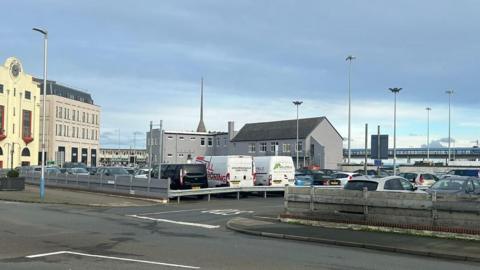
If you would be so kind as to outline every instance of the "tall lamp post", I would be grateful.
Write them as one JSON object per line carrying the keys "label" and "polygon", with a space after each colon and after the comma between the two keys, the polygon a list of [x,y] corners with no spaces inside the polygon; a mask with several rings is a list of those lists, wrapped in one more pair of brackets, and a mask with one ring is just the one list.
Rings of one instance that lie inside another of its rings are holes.
{"label": "tall lamp post", "polygon": [[397,94],[403,89],[401,88],[389,88],[389,89],[394,95],[394,141],[393,160],[393,174],[396,175],[396,106]]}
{"label": "tall lamp post", "polygon": [[351,158],[351,68],[352,60],[356,59],[357,58],[351,55],[350,55],[344,60],[349,61],[348,81],[348,156],[347,163],[350,164]]}
{"label": "tall lamp post", "polygon": [[429,137],[430,121],[430,111],[433,110],[429,107],[426,107],[427,115],[427,161],[430,162],[430,141]]}
{"label": "tall lamp post", "polygon": [[449,99],[448,114],[448,158],[447,165],[448,165],[451,159],[451,97],[454,93],[454,91],[452,90],[447,90],[446,93],[447,94],[449,95]]}
{"label": "tall lamp post", "polygon": [[42,126],[42,134],[41,138],[42,142],[41,147],[41,168],[40,189],[40,198],[43,200],[45,196],[45,128],[46,107],[45,105],[46,95],[47,73],[47,53],[48,33],[47,31],[39,28],[33,28],[32,30],[43,34],[44,40],[44,64],[43,85],[43,89],[42,112],[43,117]]}
{"label": "tall lamp post", "polygon": [[299,153],[298,148],[299,138],[299,106],[304,102],[300,101],[293,101],[293,103],[296,107],[297,111],[296,128],[296,144],[295,148],[296,158],[296,167],[298,170],[299,158]]}

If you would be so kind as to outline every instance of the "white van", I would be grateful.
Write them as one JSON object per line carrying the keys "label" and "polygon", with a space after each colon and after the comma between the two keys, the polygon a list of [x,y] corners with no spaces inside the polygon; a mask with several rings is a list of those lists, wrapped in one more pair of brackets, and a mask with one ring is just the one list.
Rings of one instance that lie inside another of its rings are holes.
{"label": "white van", "polygon": [[207,169],[207,174],[209,185],[209,187],[223,187],[227,186],[234,187],[247,187],[254,186],[255,176],[255,168],[252,156],[235,156],[199,156],[195,158],[195,163],[205,164]]}
{"label": "white van", "polygon": [[294,185],[295,169],[292,157],[288,156],[264,156],[260,157],[254,157],[255,166],[256,170],[256,180],[255,185],[268,186],[279,186]]}

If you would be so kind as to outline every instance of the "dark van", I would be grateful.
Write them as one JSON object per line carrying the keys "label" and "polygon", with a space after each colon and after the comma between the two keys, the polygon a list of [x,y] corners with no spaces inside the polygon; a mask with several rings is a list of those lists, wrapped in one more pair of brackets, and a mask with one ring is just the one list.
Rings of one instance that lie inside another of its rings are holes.
{"label": "dark van", "polygon": [[[207,170],[205,164],[164,164],[161,166],[162,178],[171,178],[170,189],[191,189],[208,188]],[[158,174],[158,168],[157,170],[157,176]]]}

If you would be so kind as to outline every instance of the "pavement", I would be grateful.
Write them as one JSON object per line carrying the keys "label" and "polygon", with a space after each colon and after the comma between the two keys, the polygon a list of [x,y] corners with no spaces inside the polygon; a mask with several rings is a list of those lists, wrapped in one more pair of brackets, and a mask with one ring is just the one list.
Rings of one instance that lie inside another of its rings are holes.
{"label": "pavement", "polygon": [[19,202],[37,203],[60,204],[106,207],[117,207],[140,206],[147,206],[162,203],[159,201],[148,199],[143,199],[98,193],[79,191],[53,188],[47,187],[45,193],[45,199],[41,201],[39,194],[39,187],[32,185],[26,185],[24,191],[0,191],[0,200]]}
{"label": "pavement", "polygon": [[[445,259],[480,262],[480,241],[468,240],[448,239],[432,237],[426,237],[385,232],[362,231],[339,228],[330,228],[296,224],[281,222],[276,218],[267,215],[260,216],[253,216],[249,218],[239,217],[231,219],[227,224],[227,228],[235,231],[252,235],[281,239],[312,242],[341,246],[363,248],[414,255],[426,256]],[[344,226],[344,224],[339,224],[339,226]]]}

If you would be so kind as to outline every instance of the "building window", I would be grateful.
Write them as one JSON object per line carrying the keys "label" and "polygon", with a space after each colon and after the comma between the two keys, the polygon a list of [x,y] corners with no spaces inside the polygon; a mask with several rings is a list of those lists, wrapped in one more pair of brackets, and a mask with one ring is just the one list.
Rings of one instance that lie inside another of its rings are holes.
{"label": "building window", "polygon": [[0,135],[4,135],[5,131],[4,120],[5,116],[4,115],[4,106],[0,106]]}
{"label": "building window", "polygon": [[83,112],[82,115],[82,121],[84,124],[85,120],[85,112]]}
{"label": "building window", "polygon": [[168,157],[172,157],[174,155],[170,154],[167,154]]}
{"label": "building window", "polygon": [[181,153],[177,155],[180,157],[183,157],[184,155],[185,154]]}
{"label": "building window", "polygon": [[31,92],[26,90],[25,93],[25,99],[29,99],[30,101],[31,97]]}
{"label": "building window", "polygon": [[195,137],[190,137],[190,140],[195,140],[197,138]]}
{"label": "building window", "polygon": [[59,109],[58,118],[62,118],[62,107],[59,107]]}
{"label": "building window", "polygon": [[209,147],[213,146],[213,138],[208,138],[208,145]]}
{"label": "building window", "polygon": [[216,140],[216,145],[219,146],[220,146],[220,138],[217,137]]}
{"label": "building window", "polygon": [[248,152],[251,153],[255,153],[256,151],[256,144],[254,143],[250,143],[249,145]]}
{"label": "building window", "polygon": [[303,145],[302,141],[299,141],[298,144],[297,151],[299,152],[303,151]]}
{"label": "building window", "polygon": [[184,140],[184,137],[182,136],[179,137],[180,140]]}
{"label": "building window", "polygon": [[0,84],[0,93],[4,93],[4,88],[3,84]]}
{"label": "building window", "polygon": [[267,150],[267,144],[266,142],[262,142],[261,144],[260,142],[260,152],[266,152]]}
{"label": "building window", "polygon": [[276,142],[271,142],[270,145],[270,152],[275,152],[276,148],[276,146],[279,144]]}
{"label": "building window", "polygon": [[287,153],[291,152],[291,145],[289,144],[283,144],[283,152]]}
{"label": "building window", "polygon": [[173,136],[168,136],[167,139],[171,140],[172,138],[173,140]]}
{"label": "building window", "polygon": [[85,128],[82,128],[82,139],[85,139]]}
{"label": "building window", "polygon": [[205,138],[201,138],[200,144],[201,146],[205,146]]}
{"label": "building window", "polygon": [[27,110],[23,110],[23,114],[22,129],[22,137],[25,138],[31,138],[32,136],[31,132],[32,118],[31,119],[32,112]]}
{"label": "building window", "polygon": [[23,156],[29,157],[30,156],[30,152],[28,148],[24,148],[21,153],[22,157]]}

